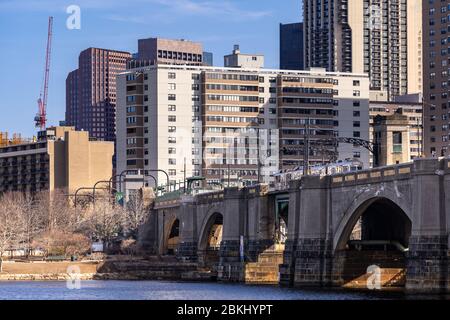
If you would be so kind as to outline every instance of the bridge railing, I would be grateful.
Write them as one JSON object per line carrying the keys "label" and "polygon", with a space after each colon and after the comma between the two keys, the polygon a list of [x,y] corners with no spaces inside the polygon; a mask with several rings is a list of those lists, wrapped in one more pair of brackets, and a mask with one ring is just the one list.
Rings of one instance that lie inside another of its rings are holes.
{"label": "bridge railing", "polygon": [[365,181],[376,180],[391,179],[394,177],[400,177],[408,175],[412,173],[414,164],[412,163],[407,163],[391,166],[382,167],[365,170],[343,174],[338,174],[331,176],[331,180],[332,184],[338,184],[356,182],[361,181],[361,182]]}

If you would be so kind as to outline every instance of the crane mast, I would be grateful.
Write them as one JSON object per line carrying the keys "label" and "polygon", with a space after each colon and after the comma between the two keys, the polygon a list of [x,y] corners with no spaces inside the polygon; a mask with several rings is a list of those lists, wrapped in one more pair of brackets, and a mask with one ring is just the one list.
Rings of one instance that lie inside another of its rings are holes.
{"label": "crane mast", "polygon": [[47,116],[47,110],[48,88],[50,71],[51,55],[52,44],[53,26],[53,17],[49,17],[48,26],[48,34],[46,54],[46,58],[44,78],[43,86],[41,88],[40,96],[38,100],[38,113],[35,118],[35,126],[40,128],[41,130],[45,130],[46,126]]}

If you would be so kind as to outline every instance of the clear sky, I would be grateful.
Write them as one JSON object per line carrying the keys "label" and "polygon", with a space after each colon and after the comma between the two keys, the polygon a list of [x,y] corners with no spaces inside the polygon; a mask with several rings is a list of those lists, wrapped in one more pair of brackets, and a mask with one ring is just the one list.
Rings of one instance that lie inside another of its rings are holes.
{"label": "clear sky", "polygon": [[[77,68],[78,55],[84,48],[95,47],[137,52],[137,39],[152,37],[180,38],[203,42],[205,51],[214,52],[214,65],[223,66],[223,56],[231,51],[234,44],[240,44],[241,51],[251,53],[263,53],[266,57],[266,68],[279,68],[279,23],[301,22],[301,0],[69,0],[0,0],[0,62],[1,66],[0,87],[0,131],[7,131],[29,137],[33,136],[36,132],[33,119],[37,111],[37,104],[44,71],[48,16],[54,16],[54,34],[48,105],[48,125],[58,124],[59,120],[64,120],[65,104],[65,80],[68,72]],[[66,25],[67,15],[66,8],[73,3],[81,8],[81,30],[67,30]]]}

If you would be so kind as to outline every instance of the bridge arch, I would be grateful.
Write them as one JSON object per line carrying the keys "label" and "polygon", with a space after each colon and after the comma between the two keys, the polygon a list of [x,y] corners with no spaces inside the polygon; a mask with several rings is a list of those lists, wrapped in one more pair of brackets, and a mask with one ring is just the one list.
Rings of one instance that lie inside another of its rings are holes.
{"label": "bridge arch", "polygon": [[177,253],[178,247],[180,240],[180,219],[177,217],[172,217],[168,222],[166,226],[164,241],[163,252],[165,254],[171,255],[175,255]]}
{"label": "bridge arch", "polygon": [[217,266],[219,262],[219,252],[222,240],[224,217],[220,212],[215,211],[206,218],[204,222],[199,235],[198,248],[198,256],[200,264],[213,268]]}
{"label": "bridge arch", "polygon": [[373,205],[377,203],[383,203],[389,208],[404,217],[406,223],[412,224],[411,204],[407,202],[406,196],[399,196],[397,190],[386,189],[385,190],[376,192],[365,192],[356,198],[345,212],[334,233],[333,244],[333,250],[334,252],[345,249],[346,244],[352,232],[354,227],[363,214]]}

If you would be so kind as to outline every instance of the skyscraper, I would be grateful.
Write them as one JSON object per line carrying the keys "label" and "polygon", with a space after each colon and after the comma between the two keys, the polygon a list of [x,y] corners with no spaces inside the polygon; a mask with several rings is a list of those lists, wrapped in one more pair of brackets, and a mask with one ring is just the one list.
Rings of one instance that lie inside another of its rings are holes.
{"label": "skyscraper", "polygon": [[423,24],[424,28],[423,45],[424,50],[423,55],[425,61],[423,82],[424,92],[424,143],[426,156],[447,156],[449,153],[449,117],[448,110],[450,106],[449,94],[450,50],[448,43],[448,35],[450,31],[450,23],[448,17],[450,9],[450,1],[443,1],[431,0],[429,1],[423,1]]}
{"label": "skyscraper", "polygon": [[117,74],[126,70],[126,63],[131,58],[131,54],[126,52],[95,48],[90,48],[81,52],[79,58],[79,69],[70,72],[66,80],[66,124],[74,127],[78,130],[82,130],[89,131],[90,136],[99,140],[111,141],[115,141],[115,117],[116,95],[116,78]]}
{"label": "skyscraper", "polygon": [[371,90],[385,93],[383,97],[393,101],[396,96],[421,92],[421,46],[422,30],[420,22],[422,14],[421,9],[421,0],[338,0],[334,1],[304,0],[305,48],[305,67],[323,67],[330,71],[354,72],[358,73],[362,72],[370,74]]}
{"label": "skyscraper", "polygon": [[290,24],[280,24],[280,69],[289,70],[304,70],[303,33],[303,23],[292,23]]}

